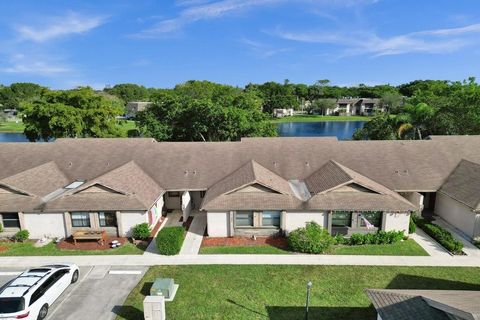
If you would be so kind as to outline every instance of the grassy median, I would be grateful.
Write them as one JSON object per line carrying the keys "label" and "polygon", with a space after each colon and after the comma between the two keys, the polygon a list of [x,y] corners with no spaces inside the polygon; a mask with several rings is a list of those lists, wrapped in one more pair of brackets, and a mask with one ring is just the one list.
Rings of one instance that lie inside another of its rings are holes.
{"label": "grassy median", "polygon": [[123,307],[116,309],[117,319],[135,320],[143,318],[142,303],[155,278],[173,278],[180,286],[174,301],[166,303],[167,319],[183,320],[198,319],[270,319],[281,320],[304,319],[305,285],[308,280],[312,280],[310,319],[375,319],[375,311],[364,292],[367,288],[412,289],[480,290],[480,268],[418,267],[335,266],[321,266],[227,265],[192,265],[190,266],[160,266],[152,267],[128,297]]}

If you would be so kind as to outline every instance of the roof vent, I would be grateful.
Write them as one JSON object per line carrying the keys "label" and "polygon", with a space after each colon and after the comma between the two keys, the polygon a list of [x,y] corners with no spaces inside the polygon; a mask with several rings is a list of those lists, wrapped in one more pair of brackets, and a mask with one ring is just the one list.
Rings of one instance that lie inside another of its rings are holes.
{"label": "roof vent", "polygon": [[196,175],[197,173],[196,169],[195,171],[194,169],[193,174]]}
{"label": "roof vent", "polygon": [[278,162],[274,161],[273,164],[276,168],[277,164],[278,166]]}
{"label": "roof vent", "polygon": [[184,174],[187,175],[188,175],[188,170],[184,170]]}
{"label": "roof vent", "polygon": [[308,161],[306,161],[305,164],[305,166],[309,166],[310,165]]}
{"label": "roof vent", "polygon": [[68,165],[70,167],[74,164],[71,162],[69,162]]}

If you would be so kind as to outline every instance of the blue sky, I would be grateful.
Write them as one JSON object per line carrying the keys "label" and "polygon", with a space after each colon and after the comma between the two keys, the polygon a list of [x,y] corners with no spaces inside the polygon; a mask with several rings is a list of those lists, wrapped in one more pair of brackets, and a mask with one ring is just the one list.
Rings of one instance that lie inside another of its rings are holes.
{"label": "blue sky", "polygon": [[98,88],[119,83],[136,83],[154,87],[170,87],[190,79],[207,80],[242,86],[250,82],[281,81],[288,79],[292,82],[312,84],[319,79],[329,79],[335,84],[342,85],[391,83],[397,84],[417,79],[442,79],[461,80],[471,76],[480,77],[480,1],[476,0],[219,0],[145,0],[89,1],[18,0],[0,2],[0,83],[33,81],[53,88],[69,88],[80,85],[88,85]]}

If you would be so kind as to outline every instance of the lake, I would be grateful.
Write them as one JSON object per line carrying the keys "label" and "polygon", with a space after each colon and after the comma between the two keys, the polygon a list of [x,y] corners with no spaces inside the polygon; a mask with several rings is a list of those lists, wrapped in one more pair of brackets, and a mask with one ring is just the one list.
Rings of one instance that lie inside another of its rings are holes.
{"label": "lake", "polygon": [[355,130],[363,128],[365,121],[326,121],[322,122],[292,122],[278,123],[278,135],[282,137],[312,137],[335,136],[340,140],[350,140]]}
{"label": "lake", "polygon": [[[365,121],[325,121],[323,122],[292,122],[278,123],[278,134],[282,137],[312,137],[331,136],[335,136],[340,140],[350,140],[355,130],[363,127]],[[29,142],[23,134],[24,133],[4,133],[0,132],[0,142]]]}

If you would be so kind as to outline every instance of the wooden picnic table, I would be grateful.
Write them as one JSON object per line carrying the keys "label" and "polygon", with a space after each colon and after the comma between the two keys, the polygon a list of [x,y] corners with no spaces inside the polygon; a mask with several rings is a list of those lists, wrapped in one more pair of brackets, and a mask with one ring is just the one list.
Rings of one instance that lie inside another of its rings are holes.
{"label": "wooden picnic table", "polygon": [[107,238],[107,234],[105,230],[80,230],[73,233],[73,238],[75,246],[77,244],[77,240],[95,240],[101,244],[102,245],[103,245]]}

